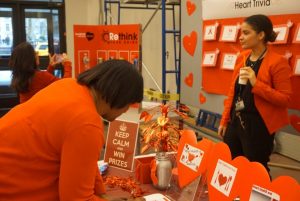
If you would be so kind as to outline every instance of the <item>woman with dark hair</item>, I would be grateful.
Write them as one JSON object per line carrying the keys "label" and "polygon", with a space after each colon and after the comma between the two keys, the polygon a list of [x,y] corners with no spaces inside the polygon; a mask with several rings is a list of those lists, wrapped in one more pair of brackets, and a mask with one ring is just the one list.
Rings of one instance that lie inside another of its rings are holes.
{"label": "woman with dark hair", "polygon": [[[39,59],[38,55],[35,51],[31,44],[27,42],[23,42],[14,48],[9,63],[9,65],[12,70],[12,79],[11,86],[17,91],[19,95],[20,103],[24,102],[31,98],[34,94],[55,81],[59,79],[53,75],[55,67],[60,64],[55,62],[56,55],[49,56],[50,62],[47,71],[41,71],[38,67],[39,63]],[[65,71],[64,77],[71,77],[71,63],[67,58],[62,61]]]}
{"label": "woman with dark hair", "polygon": [[122,60],[111,60],[102,63],[80,74],[77,81],[70,78],[59,80],[44,89],[23,104],[18,105],[0,119],[0,197],[4,200],[16,201],[23,200],[33,200],[37,201],[54,200],[66,201],[73,200],[83,201],[92,200],[104,200],[101,196],[105,192],[102,180],[97,165],[104,142],[104,133],[102,119],[112,121],[127,110],[131,104],[141,102],[143,98],[143,79],[140,73],[129,62]]}
{"label": "woman with dark hair", "polygon": [[268,17],[263,15],[254,15],[245,19],[241,27],[240,43],[243,49],[248,49],[240,54],[237,60],[233,76],[231,87],[228,94],[218,133],[229,147],[233,158],[240,156],[245,156],[251,161],[259,162],[269,171],[267,163],[272,152],[273,148],[274,135],[277,130],[289,123],[287,109],[291,93],[290,68],[287,60],[269,49],[267,43],[275,41],[276,37],[276,33],[274,33],[272,23]]}

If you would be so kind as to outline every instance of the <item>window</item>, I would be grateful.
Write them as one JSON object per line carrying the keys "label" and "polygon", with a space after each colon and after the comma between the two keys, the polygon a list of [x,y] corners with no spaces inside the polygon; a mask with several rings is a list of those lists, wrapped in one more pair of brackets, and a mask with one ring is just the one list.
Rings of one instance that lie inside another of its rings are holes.
{"label": "window", "polygon": [[60,0],[1,0],[0,5],[0,70],[7,70],[9,58],[14,47],[21,42],[26,41],[32,44],[35,50],[39,52],[40,60],[40,68],[45,69],[48,65],[49,62],[48,53],[62,53],[66,51],[65,28],[64,1]]}

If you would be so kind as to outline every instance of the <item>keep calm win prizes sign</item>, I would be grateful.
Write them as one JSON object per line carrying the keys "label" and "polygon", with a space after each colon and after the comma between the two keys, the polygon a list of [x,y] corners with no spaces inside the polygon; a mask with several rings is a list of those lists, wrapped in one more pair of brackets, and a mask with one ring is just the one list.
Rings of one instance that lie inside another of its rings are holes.
{"label": "keep calm win prizes sign", "polygon": [[109,126],[106,144],[104,159],[105,162],[108,162],[109,165],[122,169],[132,171],[133,167],[133,162],[135,153],[137,137],[138,129],[138,125],[137,123],[119,120],[114,120],[116,121],[111,122]]}

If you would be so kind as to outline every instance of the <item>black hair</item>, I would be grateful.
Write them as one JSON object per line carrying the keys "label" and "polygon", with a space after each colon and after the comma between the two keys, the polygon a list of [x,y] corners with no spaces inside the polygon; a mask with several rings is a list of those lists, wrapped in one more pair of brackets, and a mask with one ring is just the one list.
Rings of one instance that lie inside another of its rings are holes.
{"label": "black hair", "polygon": [[129,104],[141,102],[143,98],[143,80],[142,76],[138,70],[132,64],[127,61],[123,60],[109,60],[99,64],[98,64],[90,69],[78,75],[77,81],[79,84],[89,86],[87,87],[92,88],[96,91],[97,95],[99,95],[109,104],[111,108],[121,108]]}
{"label": "black hair", "polygon": [[267,43],[268,41],[273,42],[274,42],[277,36],[277,35],[273,30],[273,25],[271,21],[268,17],[264,15],[259,14],[257,15],[253,15],[248,17],[243,21],[245,22],[251,26],[257,33],[259,33],[263,31],[265,34],[264,42]]}
{"label": "black hair", "polygon": [[24,92],[28,91],[29,86],[31,78],[34,76],[35,72],[37,69],[36,59],[36,55],[35,51],[33,47],[30,43],[26,42],[22,42],[14,48],[9,61],[9,66],[12,70],[12,77],[11,86],[18,92]]}

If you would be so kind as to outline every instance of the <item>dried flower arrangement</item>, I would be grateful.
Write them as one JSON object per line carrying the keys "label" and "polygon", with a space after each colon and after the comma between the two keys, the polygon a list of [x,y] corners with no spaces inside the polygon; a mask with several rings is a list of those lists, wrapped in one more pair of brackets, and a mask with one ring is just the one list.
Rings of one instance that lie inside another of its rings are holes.
{"label": "dried flower arrangement", "polygon": [[183,118],[187,118],[187,114],[186,114],[189,110],[189,108],[183,105],[180,106],[179,111],[175,106],[167,104],[162,104],[152,108],[146,111],[143,111],[140,116],[140,119],[144,119],[144,122],[150,122],[154,115],[158,113],[160,115],[157,120],[147,126],[142,130],[141,139],[143,146],[140,153],[143,153],[151,148],[153,148],[155,152],[159,152],[176,151],[178,147],[178,143],[181,135],[181,131],[178,126],[171,122],[168,116],[169,112],[173,112]]}

